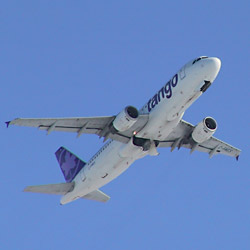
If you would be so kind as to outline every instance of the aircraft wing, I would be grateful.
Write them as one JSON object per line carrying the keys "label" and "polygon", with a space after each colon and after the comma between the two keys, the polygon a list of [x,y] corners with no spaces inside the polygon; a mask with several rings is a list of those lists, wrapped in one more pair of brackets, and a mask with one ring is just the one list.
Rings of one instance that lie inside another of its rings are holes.
{"label": "aircraft wing", "polygon": [[123,132],[111,133],[110,131],[110,127],[112,123],[116,116],[91,117],[83,117],[61,118],[18,118],[8,122],[6,122],[7,126],[12,125],[24,126],[31,127],[35,127],[41,130],[46,130],[48,135],[53,131],[76,132],[78,137],[82,134],[95,134],[105,138],[109,138],[126,143],[133,135],[133,132],[141,130],[144,127],[148,120],[148,115],[139,115],[137,122],[128,130]]}
{"label": "aircraft wing", "polygon": [[178,148],[183,147],[191,149],[191,153],[196,150],[199,151],[203,152],[208,153],[210,157],[217,154],[223,154],[229,156],[236,157],[237,161],[241,150],[238,149],[214,137],[212,137],[206,141],[200,144],[196,144],[191,137],[191,134],[195,126],[183,120],[182,120],[174,130],[165,140],[161,141],[159,141],[159,143],[158,147],[171,147],[171,151],[173,151],[176,147]]}

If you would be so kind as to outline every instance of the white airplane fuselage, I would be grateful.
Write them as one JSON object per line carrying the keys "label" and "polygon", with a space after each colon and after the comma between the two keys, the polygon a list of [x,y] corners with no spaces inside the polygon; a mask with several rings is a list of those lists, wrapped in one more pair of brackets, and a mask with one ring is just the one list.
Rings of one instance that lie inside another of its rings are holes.
{"label": "white airplane fuselage", "polygon": [[[139,131],[133,132],[137,137],[150,139],[152,141],[162,140],[168,136],[179,123],[185,111],[202,93],[201,89],[205,82],[213,82],[217,75],[220,69],[221,63],[219,59],[210,57],[211,58],[202,58],[196,61],[192,60],[185,65],[157,92],[152,97],[140,110],[140,114],[149,114],[149,118],[147,124]],[[110,140],[95,154],[73,180],[75,184],[74,189],[66,194],[61,199],[61,204],[65,204],[78,198],[82,197],[106,184],[121,174],[136,160],[148,155],[157,155],[157,151],[154,143],[152,143],[149,149],[145,150],[141,147],[133,144],[133,138],[126,144],[118,141]]]}

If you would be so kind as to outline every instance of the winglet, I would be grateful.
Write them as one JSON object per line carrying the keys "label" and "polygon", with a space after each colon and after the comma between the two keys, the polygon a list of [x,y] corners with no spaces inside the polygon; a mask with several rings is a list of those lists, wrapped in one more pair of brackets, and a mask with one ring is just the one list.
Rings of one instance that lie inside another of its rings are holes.
{"label": "winglet", "polygon": [[5,123],[7,127],[8,128],[11,122],[12,121],[9,121],[5,122]]}
{"label": "winglet", "polygon": [[236,158],[237,162],[239,159],[239,155],[237,155]]}

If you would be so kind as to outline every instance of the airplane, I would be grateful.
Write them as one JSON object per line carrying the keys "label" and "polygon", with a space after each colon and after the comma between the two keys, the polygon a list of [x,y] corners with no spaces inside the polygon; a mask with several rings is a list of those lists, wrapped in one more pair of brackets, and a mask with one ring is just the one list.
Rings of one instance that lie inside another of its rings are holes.
{"label": "airplane", "polygon": [[115,116],[95,117],[55,118],[19,118],[6,122],[7,126],[12,125],[35,127],[46,130],[48,135],[53,131],[75,132],[79,138],[82,134],[95,134],[107,141],[93,157],[87,162],[82,160],[64,147],[60,147],[55,154],[60,166],[66,182],[55,184],[33,186],[29,186],[24,189],[25,192],[30,192],[62,195],[60,204],[66,204],[80,198],[82,198],[104,202],[108,201],[110,197],[101,191],[100,188],[114,179],[124,172],[134,161],[149,155],[154,156],[158,155],[157,148],[166,147],[170,147],[171,152],[176,148],[180,149],[182,147],[190,149],[190,153],[197,151],[208,153],[210,157],[220,154],[239,158],[240,150],[212,136],[217,128],[217,123],[215,119],[211,117],[206,117],[195,126],[187,122],[182,119],[185,110],[205,92],[212,84],[220,71],[221,63],[220,59],[213,57],[201,56],[187,63],[159,90],[155,93],[139,111],[134,106],[127,106]]}

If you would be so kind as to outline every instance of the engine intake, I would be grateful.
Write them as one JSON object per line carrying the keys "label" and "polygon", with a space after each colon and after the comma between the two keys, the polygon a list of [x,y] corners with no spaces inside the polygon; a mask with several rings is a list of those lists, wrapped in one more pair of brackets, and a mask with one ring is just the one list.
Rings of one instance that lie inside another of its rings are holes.
{"label": "engine intake", "polygon": [[131,106],[128,106],[120,112],[116,117],[113,122],[113,124],[112,124],[115,129],[116,130],[122,132],[127,130],[133,126],[133,125],[137,120],[139,116],[139,112],[138,111],[135,107]]}
{"label": "engine intake", "polygon": [[209,139],[215,132],[217,128],[217,124],[215,120],[211,117],[205,117],[201,122],[197,124],[192,133],[192,137],[195,142],[200,143],[201,143]]}

